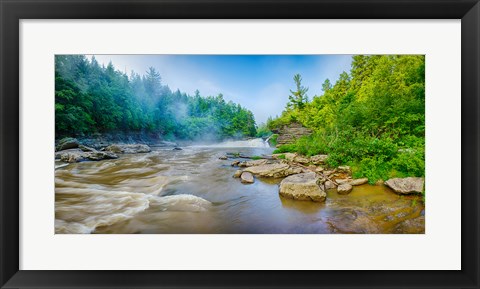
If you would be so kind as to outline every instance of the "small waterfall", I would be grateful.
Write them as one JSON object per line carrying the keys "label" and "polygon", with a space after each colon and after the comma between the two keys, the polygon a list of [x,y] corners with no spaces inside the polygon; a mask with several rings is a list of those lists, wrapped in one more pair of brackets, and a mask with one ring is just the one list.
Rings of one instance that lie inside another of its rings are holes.
{"label": "small waterfall", "polygon": [[273,134],[269,136],[264,142],[266,143],[267,147],[270,147],[269,142],[269,141],[273,136]]}

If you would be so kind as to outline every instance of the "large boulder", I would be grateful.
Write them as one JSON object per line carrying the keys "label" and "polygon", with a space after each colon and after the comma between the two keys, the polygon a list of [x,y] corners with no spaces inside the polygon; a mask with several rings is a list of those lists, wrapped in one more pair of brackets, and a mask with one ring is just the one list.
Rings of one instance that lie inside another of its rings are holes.
{"label": "large boulder", "polygon": [[385,184],[398,194],[404,194],[423,193],[424,179],[419,177],[408,177],[406,178],[393,178],[386,181]]}
{"label": "large boulder", "polygon": [[78,148],[80,149],[84,152],[96,152],[97,150],[93,148],[83,145],[79,145]]}
{"label": "large boulder", "polygon": [[151,150],[149,146],[144,144],[114,144],[105,148],[106,151],[109,151],[115,153],[135,154],[136,153],[146,153],[151,152]]}
{"label": "large boulder", "polygon": [[337,188],[337,185],[336,184],[332,182],[327,180],[324,184],[324,189],[327,190],[333,189]]}
{"label": "large boulder", "polygon": [[240,177],[242,183],[244,183],[249,184],[254,183],[254,179],[252,174],[248,172],[242,172],[242,173]]}
{"label": "large boulder", "polygon": [[349,183],[353,180],[350,178],[346,178],[344,179],[338,178],[334,180],[336,181],[335,182],[340,185],[340,184],[344,184]]}
{"label": "large boulder", "polygon": [[297,155],[296,153],[285,153],[283,154],[285,158],[285,159],[289,161],[293,161]]}
{"label": "large boulder", "polygon": [[362,185],[368,183],[368,178],[362,178],[356,179],[347,178],[343,179],[335,179],[336,183],[341,184],[348,184],[352,186],[357,186]]}
{"label": "large boulder", "polygon": [[76,138],[66,137],[68,138],[64,138],[59,141],[56,147],[56,151],[60,151],[64,150],[77,148],[79,147],[79,143],[77,139]]}
{"label": "large boulder", "polygon": [[293,161],[294,159],[297,155],[296,153],[279,153],[275,154],[272,154],[272,158],[277,159],[284,159],[289,161]]}
{"label": "large boulder", "polygon": [[245,167],[258,166],[267,164],[272,163],[269,160],[265,159],[258,159],[260,160],[255,160],[239,162],[238,165],[240,167]]}
{"label": "large boulder", "polygon": [[310,159],[306,157],[298,155],[294,157],[293,161],[301,164],[306,164],[310,163]]}
{"label": "large boulder", "polygon": [[368,178],[361,178],[357,179],[354,179],[349,182],[350,185],[355,186],[362,185],[368,183]]}
{"label": "large boulder", "polygon": [[331,176],[335,171],[336,170],[323,170],[322,174],[327,177]]}
{"label": "large boulder", "polygon": [[310,201],[321,202],[325,201],[327,194],[320,188],[319,183],[322,180],[313,172],[309,172],[307,173],[302,173],[290,176],[282,180],[281,184],[280,182],[279,194],[284,197],[296,200],[306,200]]}
{"label": "large boulder", "polygon": [[79,149],[69,149],[67,150],[63,150],[55,154],[55,159],[59,159],[64,162],[73,163],[82,161],[86,160],[85,152]]}
{"label": "large boulder", "polygon": [[90,160],[97,161],[107,159],[115,159],[119,157],[115,154],[111,152],[105,151],[93,151],[89,152],[86,152],[84,156]]}
{"label": "large boulder", "polygon": [[93,151],[84,151],[79,148],[75,149],[71,149],[65,150],[60,151],[55,154],[55,158],[68,163],[72,163],[90,160],[93,161],[97,161],[107,159],[115,159],[119,157],[112,152],[92,150]]}
{"label": "large boulder", "polygon": [[316,165],[321,165],[326,163],[324,162],[328,159],[328,155],[315,155],[311,157],[310,158],[310,162]]}
{"label": "large boulder", "polygon": [[242,176],[243,171],[242,170],[238,170],[234,173],[233,177],[236,178],[240,178],[241,174]]}
{"label": "large boulder", "polygon": [[285,177],[290,175],[302,173],[304,169],[296,167],[292,167],[287,164],[281,163],[277,163],[273,164],[269,164],[257,166],[248,167],[243,171],[249,172],[255,175],[262,177],[267,177],[278,178]]}
{"label": "large boulder", "polygon": [[344,184],[339,184],[339,186],[337,188],[337,193],[343,195],[348,194],[352,191],[353,187],[348,183],[342,183]]}

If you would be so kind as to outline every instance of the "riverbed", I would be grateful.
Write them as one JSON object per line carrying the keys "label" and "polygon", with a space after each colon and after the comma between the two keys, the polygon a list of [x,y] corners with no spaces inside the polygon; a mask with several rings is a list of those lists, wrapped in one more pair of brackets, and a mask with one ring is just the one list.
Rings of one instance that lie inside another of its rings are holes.
{"label": "riverbed", "polygon": [[232,176],[237,169],[229,164],[236,159],[222,160],[218,158],[228,153],[239,153],[252,156],[270,155],[275,150],[259,139],[245,141],[234,141],[211,145],[197,145],[184,147],[180,150],[174,150],[170,147],[153,147],[150,153],[120,155],[118,159],[67,164],[57,162],[55,174],[55,233],[136,234],[140,233],[163,234],[214,234],[233,233],[237,234],[344,233],[425,233],[424,207],[419,196],[399,196],[383,185],[357,185],[349,195],[339,195],[334,191],[327,191],[327,200],[323,203],[285,199],[278,194],[278,186],[281,179],[256,179],[254,184],[243,184]]}

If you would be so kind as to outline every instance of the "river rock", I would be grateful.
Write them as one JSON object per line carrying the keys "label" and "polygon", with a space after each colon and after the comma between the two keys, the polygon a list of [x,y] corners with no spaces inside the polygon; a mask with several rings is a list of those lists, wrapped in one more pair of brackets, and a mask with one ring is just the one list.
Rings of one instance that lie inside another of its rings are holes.
{"label": "river rock", "polygon": [[184,150],[182,148],[178,147],[174,147],[173,150]]}
{"label": "river rock", "polygon": [[293,161],[297,155],[296,153],[279,153],[277,154],[272,154],[272,158],[277,159],[284,159],[289,161]]}
{"label": "river rock", "polygon": [[218,158],[221,160],[228,160],[228,157],[225,155],[221,156]]}
{"label": "river rock", "polygon": [[335,189],[337,186],[332,181],[328,181],[328,179],[324,184],[324,189],[326,190]]}
{"label": "river rock", "polygon": [[80,149],[84,152],[96,152],[97,150],[93,148],[83,145],[79,145],[78,148]]}
{"label": "river rock", "polygon": [[135,154],[136,153],[146,153],[151,152],[151,150],[149,146],[144,144],[114,144],[105,148],[106,151],[109,151],[115,153]]}
{"label": "river rock", "polygon": [[324,176],[328,177],[334,173],[336,171],[334,170],[324,170],[323,173]]}
{"label": "river rock", "polygon": [[243,183],[247,183],[249,184],[254,183],[254,179],[252,174],[249,172],[244,172],[246,171],[242,172],[241,176],[240,176],[242,184]]}
{"label": "river rock", "polygon": [[94,151],[90,152],[86,152],[84,156],[90,160],[97,161],[107,159],[117,159],[118,157],[117,155],[111,152],[105,151]]}
{"label": "river rock", "polygon": [[338,178],[334,181],[340,185],[341,184],[349,184],[353,186],[363,185],[364,184],[368,183],[368,179],[366,178],[355,179],[347,178],[342,179]]}
{"label": "river rock", "polygon": [[317,172],[321,172],[320,173],[324,171],[324,168],[322,167],[316,167],[315,171]]}
{"label": "river rock", "polygon": [[232,168],[234,166],[238,166],[240,162],[241,161],[235,160],[237,161],[233,161],[231,164]]}
{"label": "river rock", "polygon": [[242,170],[238,170],[234,173],[233,177],[236,178],[240,178],[241,174],[242,176],[243,171]]}
{"label": "river rock", "polygon": [[328,159],[328,155],[316,155],[311,157],[310,158],[310,162],[316,165],[321,165],[326,163],[324,162]]}
{"label": "river rock", "polygon": [[337,172],[339,173],[348,174],[346,175],[351,175],[351,170],[350,166],[340,166],[337,168]]}
{"label": "river rock", "polygon": [[310,163],[310,159],[303,156],[300,156],[298,155],[293,158],[293,161],[301,164],[306,164]]}
{"label": "river rock", "polygon": [[382,232],[379,225],[368,214],[361,210],[355,209],[346,208],[333,211],[333,216],[327,217],[327,221],[331,228],[333,233],[337,233],[350,234],[354,233],[357,234],[377,234]]}
{"label": "river rock", "polygon": [[424,234],[425,232],[425,216],[419,216],[419,217],[412,219],[408,219],[396,225],[394,229],[394,233],[405,234]]}
{"label": "river rock", "polygon": [[349,182],[350,185],[355,186],[362,185],[368,183],[368,178],[361,178],[357,179],[354,179]]}
{"label": "river rock", "polygon": [[290,175],[302,173],[303,169],[296,167],[292,167],[287,164],[281,163],[276,163],[274,164],[268,164],[257,166],[248,167],[244,170],[258,176],[265,177],[269,177],[278,178],[285,177]]}
{"label": "river rock", "polygon": [[119,157],[115,154],[107,151],[99,151],[92,149],[92,151],[84,151],[79,148],[74,149],[63,150],[55,154],[55,158],[60,160],[64,162],[72,163],[90,160],[97,161],[107,159],[115,159]]}
{"label": "river rock", "polygon": [[349,183],[353,180],[349,178],[342,179],[338,178],[334,180],[336,181],[335,182],[340,185],[341,184]]}
{"label": "river rock", "polygon": [[337,193],[343,195],[348,194],[352,191],[353,187],[349,183],[345,183],[343,184],[339,184],[339,186],[337,188]]}
{"label": "river rock", "polygon": [[85,153],[82,150],[78,149],[69,149],[67,150],[63,150],[55,155],[55,159],[59,159],[64,162],[73,163],[83,161],[86,159]]}
{"label": "river rock", "polygon": [[297,157],[297,154],[295,153],[285,153],[284,156],[285,156],[285,160],[292,161]]}
{"label": "river rock", "polygon": [[318,183],[320,179],[316,174],[312,172],[307,172],[289,176],[280,182],[279,194],[284,197],[296,200],[306,200],[318,202],[323,202],[326,198],[326,194],[320,187]]}
{"label": "river rock", "polygon": [[56,151],[60,151],[70,149],[77,148],[79,147],[79,143],[77,139],[75,138],[68,137],[66,138],[61,139],[56,147]]}
{"label": "river rock", "polygon": [[424,179],[419,177],[408,177],[406,178],[393,178],[386,181],[385,184],[398,194],[402,194],[423,193]]}
{"label": "river rock", "polygon": [[238,163],[238,166],[241,167],[245,167],[258,166],[267,164],[271,163],[266,159],[258,159],[260,160],[245,161]]}

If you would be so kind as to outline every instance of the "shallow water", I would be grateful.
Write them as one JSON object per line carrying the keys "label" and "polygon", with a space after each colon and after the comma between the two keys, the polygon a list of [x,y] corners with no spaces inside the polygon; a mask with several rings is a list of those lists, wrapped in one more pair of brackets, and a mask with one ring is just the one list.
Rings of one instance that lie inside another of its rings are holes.
{"label": "shallow water", "polygon": [[340,195],[330,190],[325,203],[318,203],[285,199],[278,194],[278,185],[281,179],[256,179],[254,184],[246,185],[231,177],[237,168],[229,166],[233,159],[223,160],[217,159],[228,152],[240,152],[246,155],[269,155],[274,149],[265,146],[259,141],[250,141],[225,143],[213,146],[192,146],[179,150],[157,148],[146,154],[121,155],[119,159],[70,164],[58,167],[55,172],[56,194],[55,203],[56,233],[424,233],[424,209],[419,198],[399,196],[386,187],[365,185],[356,187],[349,195]]}

